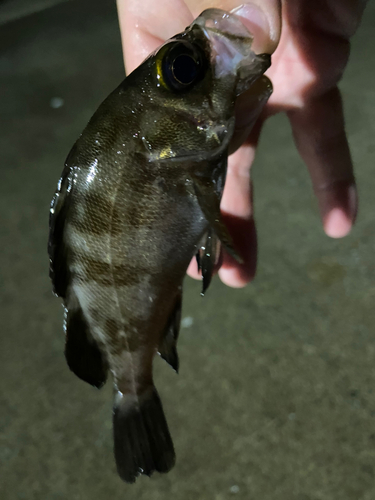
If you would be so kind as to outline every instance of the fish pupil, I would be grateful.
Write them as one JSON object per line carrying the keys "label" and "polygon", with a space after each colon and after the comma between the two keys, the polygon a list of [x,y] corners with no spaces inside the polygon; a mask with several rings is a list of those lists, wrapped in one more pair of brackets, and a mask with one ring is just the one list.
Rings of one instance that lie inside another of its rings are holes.
{"label": "fish pupil", "polygon": [[166,45],[161,50],[156,59],[156,67],[158,82],[165,88],[173,92],[184,92],[192,88],[197,83],[204,78],[208,66],[207,63],[206,55],[199,45],[193,44],[185,41],[181,41]]}
{"label": "fish pupil", "polygon": [[173,62],[171,67],[173,76],[180,84],[184,85],[188,85],[192,83],[196,79],[198,75],[198,64],[189,54],[183,54],[176,57]]}

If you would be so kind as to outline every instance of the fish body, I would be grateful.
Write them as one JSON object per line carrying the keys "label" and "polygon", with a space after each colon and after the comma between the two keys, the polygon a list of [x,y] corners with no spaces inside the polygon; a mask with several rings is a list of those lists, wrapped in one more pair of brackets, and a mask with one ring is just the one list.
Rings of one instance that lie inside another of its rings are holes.
{"label": "fish body", "polygon": [[156,351],[177,371],[178,361],[176,346],[180,321],[183,279],[191,258],[198,252],[205,290],[209,283],[215,261],[216,240],[220,240],[226,249],[236,256],[230,237],[220,217],[220,201],[225,181],[228,148],[234,129],[234,106],[237,95],[251,86],[269,66],[269,55],[256,56],[251,50],[251,36],[236,16],[217,9],[209,9],[201,14],[185,31],[168,41],[131,73],[101,105],[70,152],[51,205],[49,251],[52,278],[56,294],[63,298],[65,308],[66,356],[69,367],[82,379],[97,387],[105,383],[108,370],[112,373],[115,387],[114,422],[115,457],[119,474],[126,482],[133,482],[140,473],[167,472],[175,462],[174,449],[159,397],[153,383],[152,363]]}

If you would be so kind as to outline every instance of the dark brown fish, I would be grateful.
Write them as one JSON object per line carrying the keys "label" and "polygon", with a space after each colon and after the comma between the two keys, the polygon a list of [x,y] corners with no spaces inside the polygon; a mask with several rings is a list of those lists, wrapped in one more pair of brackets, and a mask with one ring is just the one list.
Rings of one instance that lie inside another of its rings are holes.
{"label": "dark brown fish", "polygon": [[[175,463],[174,449],[159,397],[153,383],[152,365],[156,351],[177,371],[178,361],[176,346],[180,322],[183,278],[192,256],[198,252],[203,276],[203,292],[209,284],[214,264],[217,239],[234,255],[231,239],[220,218],[220,202],[225,180],[228,148],[234,129],[234,108],[236,96],[251,87],[270,65],[270,55],[254,55],[251,49],[252,37],[236,16],[217,9],[211,9],[204,12],[182,33],[171,39],[149,57],[103,102],[70,152],[51,207],[49,249],[52,278],[56,294],[63,298],[65,308],[66,358],[70,369],[82,379],[97,387],[105,383],[108,370],[112,372],[116,391],[113,420],[116,462],[119,474],[126,482],[133,482],[140,473],[150,475],[153,471],[168,472]],[[270,85],[258,96],[265,101],[270,93]]]}

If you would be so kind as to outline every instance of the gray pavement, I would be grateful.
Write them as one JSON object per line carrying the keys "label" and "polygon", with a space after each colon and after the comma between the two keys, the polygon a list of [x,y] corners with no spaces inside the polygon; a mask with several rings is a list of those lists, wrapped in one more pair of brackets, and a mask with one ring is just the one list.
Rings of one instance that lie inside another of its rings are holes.
{"label": "gray pavement", "polygon": [[124,78],[119,33],[114,3],[83,0],[64,3],[0,27],[0,146],[1,156],[0,183],[0,321],[0,498],[6,500],[121,500],[156,500],[170,498],[178,500],[371,500],[375,498],[375,268],[374,264],[375,58],[373,31],[375,24],[375,5],[371,2],[354,43],[350,62],[341,87],[344,96],[348,130],[361,198],[357,224],[348,238],[332,241],[323,234],[307,173],[293,146],[291,132],[284,116],[276,116],[266,126],[253,172],[259,239],[259,266],[256,280],[244,290],[231,290],[215,279],[205,298],[200,297],[200,284],[186,279],[182,328],[179,343],[181,366],[179,377],[161,360],[155,359],[156,377],[176,447],[177,465],[168,475],[141,479],[132,487],[117,478],[112,451],[111,410],[112,389],[109,384],[99,392],[77,379],[68,369],[63,356],[62,307],[51,292],[46,251],[49,203],[69,149],[100,102]]}

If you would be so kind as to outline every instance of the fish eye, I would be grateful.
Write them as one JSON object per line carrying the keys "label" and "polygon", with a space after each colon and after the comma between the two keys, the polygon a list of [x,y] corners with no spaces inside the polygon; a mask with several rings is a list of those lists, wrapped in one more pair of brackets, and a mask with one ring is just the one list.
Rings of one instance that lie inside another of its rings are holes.
{"label": "fish eye", "polygon": [[187,42],[177,42],[170,45],[162,56],[161,75],[158,74],[158,78],[164,86],[174,91],[183,91],[190,88],[204,76],[205,68],[205,56],[203,52],[199,47]]}
{"label": "fish eye", "polygon": [[179,84],[184,85],[189,85],[195,81],[199,71],[199,62],[195,61],[190,55],[186,54],[181,54],[174,59],[171,64],[171,70],[174,78]]}

